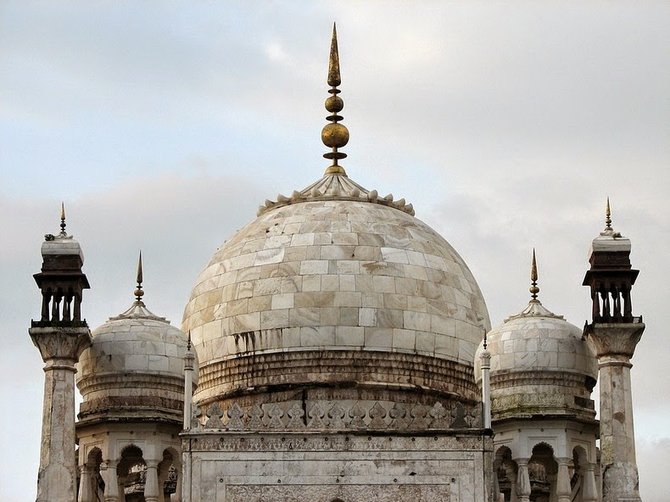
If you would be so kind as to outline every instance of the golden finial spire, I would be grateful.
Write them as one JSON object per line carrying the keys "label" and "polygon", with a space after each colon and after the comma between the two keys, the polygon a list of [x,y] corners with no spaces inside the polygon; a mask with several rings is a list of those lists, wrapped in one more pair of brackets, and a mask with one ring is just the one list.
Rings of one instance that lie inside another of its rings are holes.
{"label": "golden finial spire", "polygon": [[67,234],[65,230],[66,226],[65,220],[66,218],[64,204],[62,201],[61,206],[61,213],[60,217],[61,221],[60,226],[61,230],[60,235],[62,236],[66,236]]}
{"label": "golden finial spire", "polygon": [[531,294],[532,301],[537,301],[537,297],[540,290],[537,284],[538,277],[536,257],[535,253],[535,249],[533,248],[532,256],[531,275],[530,273],[531,282],[531,286],[529,290]]}
{"label": "golden finial spire", "polygon": [[338,164],[338,160],[346,158],[346,154],[338,151],[338,148],[342,148],[348,143],[349,137],[349,131],[344,125],[337,123],[344,118],[338,114],[344,107],[343,101],[338,95],[341,91],[337,88],[341,83],[336,27],[334,22],[333,28],[329,62],[327,83],[332,87],[328,91],[331,95],[325,100],[325,109],[332,114],[326,118],[330,123],[325,126],[322,130],[321,137],[324,145],[331,148],[331,152],[324,154],[324,158],[333,160],[331,166],[326,169],[325,174],[337,174],[346,175],[345,170]]}
{"label": "golden finial spire", "polygon": [[136,304],[142,303],[142,296],[144,295],[144,291],[142,289],[143,276],[142,259],[142,255],[140,250],[137,271],[137,286],[134,292],[136,299]]}
{"label": "golden finial spire", "polygon": [[611,222],[612,224],[611,215],[611,210],[609,197],[607,197],[606,208],[606,229],[604,230],[610,230],[612,229]]}

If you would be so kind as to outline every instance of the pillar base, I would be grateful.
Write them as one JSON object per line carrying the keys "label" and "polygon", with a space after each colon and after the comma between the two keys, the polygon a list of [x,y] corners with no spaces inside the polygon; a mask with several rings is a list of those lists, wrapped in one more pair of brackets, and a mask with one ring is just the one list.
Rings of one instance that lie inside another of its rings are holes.
{"label": "pillar base", "polygon": [[603,474],[603,502],[641,502],[639,491],[639,480],[637,467],[633,464],[624,462],[615,462],[604,467]]}

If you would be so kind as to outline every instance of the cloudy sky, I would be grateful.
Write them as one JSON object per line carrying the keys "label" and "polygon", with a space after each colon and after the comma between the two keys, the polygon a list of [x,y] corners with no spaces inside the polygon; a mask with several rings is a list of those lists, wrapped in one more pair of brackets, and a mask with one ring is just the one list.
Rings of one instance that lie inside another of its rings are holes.
{"label": "cloudy sky", "polygon": [[218,245],[253,218],[260,202],[311,184],[327,166],[319,136],[325,118],[326,68],[331,22],[338,21],[345,123],[352,133],[345,165],[350,176],[363,186],[412,201],[418,217],[442,233],[466,260],[483,290],[494,325],[526,306],[530,252],[536,246],[540,270],[540,297],[546,306],[580,327],[590,314],[589,293],[581,284],[591,239],[603,228],[605,197],[611,196],[615,228],[633,240],[632,264],[642,272],[633,291],[634,313],[644,315],[647,328],[633,361],[634,406],[642,495],[646,502],[661,502],[667,489],[659,451],[670,449],[670,380],[667,373],[668,277],[670,160],[670,2],[297,2],[27,2],[0,1],[0,224],[4,236],[0,250],[0,336],[6,345],[0,354],[1,419],[0,500],[12,502],[34,499],[39,453],[43,364],[27,333],[30,319],[39,316],[40,297],[31,275],[39,271],[42,235],[58,231],[60,201],[66,202],[69,230],[82,243],[91,290],[85,295],[83,312],[92,328],[131,304],[138,250],[145,256],[145,298],[149,308],[179,324],[192,284]]}

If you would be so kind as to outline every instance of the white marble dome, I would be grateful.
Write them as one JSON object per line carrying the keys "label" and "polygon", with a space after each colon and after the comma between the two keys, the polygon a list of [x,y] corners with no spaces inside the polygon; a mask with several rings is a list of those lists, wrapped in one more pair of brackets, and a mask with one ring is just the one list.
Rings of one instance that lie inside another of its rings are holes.
{"label": "white marble dome", "polygon": [[83,397],[79,417],[81,422],[112,418],[123,419],[141,419],[146,416],[161,420],[182,422],[184,356],[187,349],[187,336],[164,318],[155,315],[148,310],[142,301],[138,300],[125,312],[110,319],[92,332],[92,345],[81,354],[77,368],[77,385]]}
{"label": "white marble dome", "polygon": [[[493,419],[526,417],[536,415],[576,415],[591,421],[595,415],[594,406],[590,396],[598,374],[597,360],[588,344],[582,337],[582,330],[568,322],[561,316],[553,314],[534,298],[523,312],[508,318],[499,326],[490,331],[487,336],[488,350],[491,355],[491,392]],[[478,383],[481,379],[481,369],[480,356],[484,349],[482,341],[475,356],[475,373]]]}
{"label": "white marble dome", "polygon": [[302,191],[261,206],[259,216],[221,246],[197,280],[185,310],[182,330],[190,331],[200,362],[200,384],[195,399],[202,404],[237,393],[279,386],[348,382],[373,386],[422,387],[472,400],[478,397],[472,374],[472,356],[490,321],[481,291],[464,261],[444,238],[414,216],[411,205],[367,191],[342,174],[329,174]]}

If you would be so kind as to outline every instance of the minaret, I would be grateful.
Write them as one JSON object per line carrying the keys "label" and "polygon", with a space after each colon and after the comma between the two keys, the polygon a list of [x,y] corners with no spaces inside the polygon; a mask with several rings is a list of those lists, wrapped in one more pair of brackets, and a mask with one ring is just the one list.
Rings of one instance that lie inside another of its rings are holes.
{"label": "minaret", "polygon": [[79,243],[65,232],[65,210],[61,206],[61,232],[57,235],[46,234],[41,250],[43,261],[41,272],[33,275],[42,293],[41,317],[39,321],[32,321],[29,333],[33,342],[39,350],[45,364],[45,376],[40,463],[38,477],[37,502],[75,502],[76,487],[74,376],[76,372],[75,366],[82,351],[91,344],[91,335],[85,320],[81,319],[82,290],[90,288],[86,276],[82,273],[83,255]]}
{"label": "minaret", "polygon": [[603,502],[640,501],[638,473],[636,462],[630,372],[632,356],[645,328],[641,317],[633,317],[630,292],[639,272],[632,269],[629,256],[631,249],[631,241],[612,229],[609,199],[606,208],[606,228],[593,241],[590,258],[591,267],[587,272],[582,285],[590,286],[592,301],[592,323],[585,326],[585,334],[598,358],[600,377],[600,441],[603,488]]}

